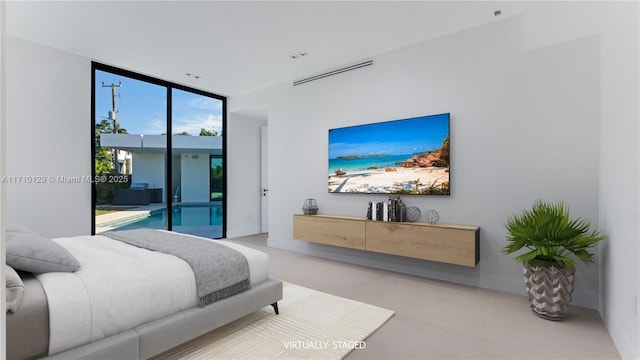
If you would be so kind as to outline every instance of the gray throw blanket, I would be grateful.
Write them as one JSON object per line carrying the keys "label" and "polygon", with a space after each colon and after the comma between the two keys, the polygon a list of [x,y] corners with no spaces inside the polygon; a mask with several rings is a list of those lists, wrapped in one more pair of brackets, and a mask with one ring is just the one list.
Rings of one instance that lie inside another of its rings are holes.
{"label": "gray throw blanket", "polygon": [[151,229],[134,229],[119,231],[108,231],[100,234],[110,238],[130,244],[135,246],[176,256],[186,261],[191,267],[195,276],[200,307],[244,291],[250,288],[248,260],[241,253],[224,245],[216,244],[214,240],[209,240]]}

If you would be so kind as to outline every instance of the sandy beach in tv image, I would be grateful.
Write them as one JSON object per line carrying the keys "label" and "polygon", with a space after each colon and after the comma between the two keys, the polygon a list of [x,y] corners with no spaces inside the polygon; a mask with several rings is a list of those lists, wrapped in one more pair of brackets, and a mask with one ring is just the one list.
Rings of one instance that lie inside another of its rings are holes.
{"label": "sandy beach in tv image", "polygon": [[422,194],[450,195],[449,132],[449,114],[435,115],[341,128],[329,130],[329,158],[328,191],[334,193]]}

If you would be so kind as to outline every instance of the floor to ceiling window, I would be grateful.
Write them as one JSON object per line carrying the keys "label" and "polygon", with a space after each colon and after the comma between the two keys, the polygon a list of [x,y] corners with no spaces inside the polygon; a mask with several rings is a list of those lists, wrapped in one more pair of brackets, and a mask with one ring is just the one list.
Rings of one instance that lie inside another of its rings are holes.
{"label": "floor to ceiling window", "polygon": [[223,97],[104,65],[93,63],[93,134],[94,149],[92,159],[94,186],[93,201],[95,234],[105,231],[139,228],[159,228],[211,238],[225,238],[225,165],[224,134],[226,99]]}

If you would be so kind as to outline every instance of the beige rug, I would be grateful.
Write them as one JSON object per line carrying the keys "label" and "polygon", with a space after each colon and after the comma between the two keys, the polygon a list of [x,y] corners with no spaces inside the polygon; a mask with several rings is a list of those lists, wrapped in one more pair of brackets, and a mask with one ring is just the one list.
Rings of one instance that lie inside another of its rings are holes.
{"label": "beige rug", "polygon": [[284,283],[283,300],[278,302],[281,315],[275,315],[271,306],[266,307],[261,310],[157,356],[153,360],[196,359],[341,359],[355,349],[366,347],[366,338],[393,316],[393,311],[324,293],[292,284]]}

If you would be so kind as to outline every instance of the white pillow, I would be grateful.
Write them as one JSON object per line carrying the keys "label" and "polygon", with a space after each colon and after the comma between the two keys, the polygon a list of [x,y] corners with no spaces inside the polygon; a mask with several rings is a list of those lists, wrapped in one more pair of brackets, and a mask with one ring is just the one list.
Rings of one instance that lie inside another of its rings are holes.
{"label": "white pillow", "polygon": [[18,270],[30,272],[36,274],[50,272],[72,272],[79,269],[80,265],[76,258],[63,247],[49,239],[43,237],[24,226],[16,224],[7,223],[6,250],[6,264]]}

